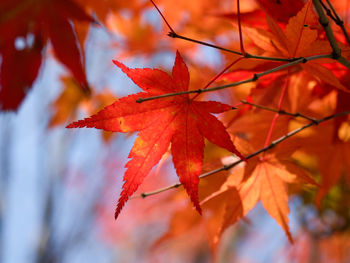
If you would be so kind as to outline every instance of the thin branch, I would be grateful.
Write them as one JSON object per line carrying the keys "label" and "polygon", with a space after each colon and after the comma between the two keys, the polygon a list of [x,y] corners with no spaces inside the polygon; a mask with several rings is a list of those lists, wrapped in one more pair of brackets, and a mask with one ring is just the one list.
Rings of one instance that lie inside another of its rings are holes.
{"label": "thin branch", "polygon": [[[243,50],[243,52],[236,51],[218,46],[213,44],[183,36],[176,33],[167,21],[153,0],[150,0],[152,4],[153,4],[167,26],[171,32],[168,33],[168,36],[181,39],[199,44],[217,49],[227,52],[242,56],[246,58],[252,58],[271,61],[289,62],[293,62],[302,59],[301,57],[297,58],[283,58],[271,57],[255,55],[248,53]],[[324,28],[326,32],[327,37],[331,45],[333,50],[333,54],[332,58],[337,60],[341,64],[350,69],[350,62],[345,59],[345,58],[341,56],[341,50],[338,45],[336,41],[332,31],[329,25],[329,21],[323,11],[322,6],[320,3],[320,0],[312,0],[318,13],[320,18],[319,19],[320,23]],[[349,43],[350,43],[350,39],[345,29],[343,21],[339,19],[341,21],[340,25]],[[243,48],[243,44],[241,42],[241,49]]]}
{"label": "thin branch", "polygon": [[218,86],[206,89],[201,89],[185,91],[173,93],[164,94],[152,97],[146,98],[139,98],[136,102],[140,103],[151,100],[163,98],[167,97],[176,96],[187,94],[210,92],[237,86],[243,84],[256,81],[261,77],[272,73],[301,63],[305,63],[309,61],[324,58],[332,58],[332,54],[325,54],[321,55],[318,55],[309,57],[301,58],[298,59],[292,62],[287,63],[276,67],[265,71],[260,73],[255,73],[251,78],[240,81],[234,82],[229,84],[223,85]]}
{"label": "thin branch", "polygon": [[[345,28],[344,21],[340,18],[329,0],[326,0],[328,5],[330,8],[330,9],[325,6],[322,1],[320,1],[323,7],[326,11],[327,15],[340,27],[343,32],[344,35],[346,39],[348,44],[350,44],[350,38],[348,33]],[[333,15],[332,13],[333,11]]]}
{"label": "thin branch", "polygon": [[153,0],[150,0],[153,5],[156,9],[162,18],[163,20],[164,21],[171,32],[175,33],[175,32],[171,26],[170,25],[165,18],[162,13],[154,2]]}
{"label": "thin branch", "polygon": [[319,22],[322,26],[324,29],[328,40],[332,48],[333,52],[333,58],[336,59],[340,58],[341,56],[341,50],[339,47],[335,38],[332,30],[330,26],[329,21],[324,12],[322,6],[320,2],[320,0],[313,0],[313,3],[318,14],[319,18]]}
{"label": "thin branch", "polygon": [[330,9],[324,4],[322,0],[320,0],[320,3],[326,12],[326,13],[333,21],[337,23],[337,19],[332,13]]}
{"label": "thin branch", "polygon": [[335,38],[332,30],[329,24],[329,21],[327,17],[323,11],[322,4],[321,6],[320,0],[312,0],[312,2],[313,2],[319,17],[319,21],[327,35],[327,38],[332,48],[333,52],[333,57],[331,58],[335,59],[341,64],[350,69],[350,62],[341,55],[341,51]]}
{"label": "thin branch", "polygon": [[210,43],[198,40],[180,35],[174,32],[169,32],[168,35],[169,36],[173,38],[177,38],[192,42],[206,46],[220,50],[230,53],[243,56],[246,58],[252,58],[264,60],[274,61],[287,62],[291,62],[299,59],[301,58],[283,58],[271,57],[255,55],[245,52],[245,54],[241,53],[243,52],[236,51],[218,46]]}
{"label": "thin branch", "polygon": [[170,31],[167,35],[173,38],[177,38],[192,42],[213,48],[230,53],[231,53],[242,56],[246,58],[251,58],[271,61],[290,62],[292,62],[300,59],[300,57],[298,58],[285,58],[271,57],[265,56],[255,55],[245,52],[243,45],[243,40],[240,19],[240,13],[239,0],[237,0],[238,16],[238,21],[240,40],[240,44],[241,52],[225,48],[206,42],[187,37],[177,34],[173,28],[170,25],[162,13],[153,0],[150,0],[166,24]]}
{"label": "thin branch", "polygon": [[[317,12],[319,16],[319,21],[320,23],[323,27],[326,33],[327,38],[332,48],[333,52],[333,56],[332,58],[336,60],[341,64],[350,69],[350,62],[342,56],[341,55],[341,50],[339,47],[335,38],[332,30],[330,26],[329,21],[323,10],[320,0],[313,0],[314,5]],[[326,2],[329,3],[329,1]]]}
{"label": "thin branch", "polygon": [[227,52],[232,53],[238,55],[244,55],[241,52],[232,50],[226,48],[220,47],[210,43],[197,40],[183,36],[173,32],[169,32],[168,35],[169,37],[182,39],[188,41],[192,42],[206,46],[221,50]]}
{"label": "thin branch", "polygon": [[[207,88],[216,80],[229,69],[234,65],[240,61],[241,60],[245,58],[243,57],[239,57],[236,59],[231,63],[227,66],[213,78],[202,88],[203,90]],[[198,93],[191,99],[194,100],[198,95],[199,97],[199,93]]]}
{"label": "thin branch", "polygon": [[241,25],[240,7],[240,0],[236,0],[237,2],[237,13],[238,23],[239,35],[240,45],[240,49],[243,55],[247,54],[246,53],[244,49],[243,40]]}
{"label": "thin branch", "polygon": [[[310,127],[327,121],[332,119],[350,114],[350,110],[330,115],[326,117],[320,119],[314,120],[307,124],[286,134],[278,139],[274,140],[272,143],[265,147],[264,147],[257,151],[245,157],[247,161],[248,160],[256,156],[273,148],[282,142],[291,137]],[[226,165],[203,174],[199,176],[200,179],[204,178],[222,171],[228,170],[234,167],[243,162],[241,159],[227,165]],[[145,198],[149,196],[153,195],[172,189],[177,188],[183,184],[179,183],[176,183],[160,189],[154,191],[142,193],[132,198]]]}
{"label": "thin branch", "polygon": [[334,15],[336,18],[335,22],[337,23],[337,22],[341,21],[340,17],[338,15],[332,5],[329,0],[326,0],[326,1],[328,5],[332,11]]}
{"label": "thin branch", "polygon": [[341,64],[348,68],[349,70],[350,68],[350,62],[342,56],[341,55],[338,59],[337,57],[337,61]]}
{"label": "thin branch", "polygon": [[[173,38],[177,38],[192,42],[206,46],[221,50],[227,52],[242,56],[246,58],[252,58],[265,60],[276,61],[280,61],[291,62],[300,58],[282,58],[270,57],[255,55],[250,54],[245,52],[243,47],[242,40],[242,34],[239,20],[239,24],[241,44],[241,52],[228,49],[212,44],[205,42],[182,36],[176,33],[175,31],[170,25],[162,13],[153,0],[150,0],[151,2],[154,6],[166,24],[170,31],[167,35]],[[239,10],[239,0],[237,4]]]}
{"label": "thin branch", "polygon": [[260,105],[252,103],[249,102],[245,100],[241,100],[241,103],[253,106],[254,107],[269,111],[277,113],[281,115],[286,115],[294,117],[298,117],[306,119],[306,120],[314,122],[316,124],[317,124],[317,120],[315,118],[309,117],[303,114],[299,113],[293,113],[287,112],[283,110],[281,110],[275,109]]}

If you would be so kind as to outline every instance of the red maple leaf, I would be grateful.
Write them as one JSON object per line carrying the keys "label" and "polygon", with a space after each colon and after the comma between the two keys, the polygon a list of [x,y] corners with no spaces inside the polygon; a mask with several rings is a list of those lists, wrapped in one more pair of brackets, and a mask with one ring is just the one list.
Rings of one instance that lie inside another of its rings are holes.
{"label": "red maple leaf", "polygon": [[267,0],[257,0],[263,10],[271,16],[272,16],[277,20],[284,23],[287,23],[290,18],[294,16],[302,9],[303,5],[303,1],[301,0],[287,1],[289,0],[279,0],[275,1]]}
{"label": "red maple leaf", "polygon": [[0,109],[5,110],[16,110],[24,98],[28,90],[36,79],[41,65],[42,57],[42,52],[50,39],[53,49],[59,61],[67,67],[83,89],[87,92],[89,91],[85,70],[83,64],[83,58],[72,21],[76,21],[92,23],[96,21],[84,11],[81,7],[71,0],[53,0],[49,1],[43,0],[2,0],[0,4],[0,53],[2,60],[0,71]]}
{"label": "red maple leaf", "polygon": [[198,212],[201,213],[198,197],[198,190],[199,176],[202,170],[204,145],[204,137],[213,143],[234,153],[244,160],[244,158],[235,148],[223,124],[214,116],[209,113],[219,113],[230,110],[232,106],[213,101],[196,101],[187,94],[139,103],[135,102],[140,98],[144,98],[169,93],[187,91],[189,86],[189,73],[186,65],[178,52],[175,61],[171,76],[165,72],[157,69],[131,69],[117,61],[113,62],[132,79],[135,84],[145,91],[122,98],[103,109],[95,115],[68,125],[67,128],[86,127],[92,127],[117,132],[125,132],[140,131],[129,156],[130,160],[126,165],[127,170],[124,176],[125,181],[115,214],[116,219],[127,200],[137,189],[154,165],[156,165],[171,143],[171,151],[175,168],[180,179]]}

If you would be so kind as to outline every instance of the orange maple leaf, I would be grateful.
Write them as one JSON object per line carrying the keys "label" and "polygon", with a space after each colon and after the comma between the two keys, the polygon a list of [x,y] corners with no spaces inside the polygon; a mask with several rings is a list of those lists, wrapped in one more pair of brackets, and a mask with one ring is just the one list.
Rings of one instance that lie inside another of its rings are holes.
{"label": "orange maple leaf", "polygon": [[80,103],[88,98],[87,94],[80,89],[78,84],[74,78],[67,76],[62,76],[61,79],[64,88],[61,94],[53,104],[53,115],[51,118],[49,125],[51,127],[65,123],[70,116],[74,116],[70,119],[73,120],[76,118],[76,111]]}
{"label": "orange maple leaf", "polygon": [[[253,158],[246,164],[244,168],[239,168],[232,173],[218,191],[206,198],[203,203],[222,194],[226,194],[228,196],[222,224],[214,240],[215,243],[218,242],[223,231],[242,217],[247,215],[248,213],[257,203],[260,200],[266,210],[284,230],[289,240],[293,243],[288,224],[288,213],[289,215],[287,184],[292,183],[318,185],[305,171],[295,164],[287,159],[289,155],[295,150],[295,146],[290,146],[286,149],[277,147],[273,152],[258,158]],[[250,145],[240,139],[238,142],[244,152],[252,150]]]}
{"label": "orange maple leaf", "polygon": [[[63,90],[60,96],[53,102],[52,107],[53,114],[52,115],[49,123],[49,127],[52,128],[56,126],[61,125],[68,122],[71,122],[78,117],[76,117],[79,110],[83,110],[89,114],[91,114],[104,107],[104,105],[109,104],[115,101],[116,97],[112,94],[110,90],[104,89],[99,92],[94,91],[90,94],[85,93],[80,87],[78,82],[72,77],[68,76],[62,76],[61,81],[63,86]],[[114,134],[110,132],[104,131],[101,135],[105,142],[109,142],[114,136]]]}
{"label": "orange maple leaf", "polygon": [[165,72],[157,69],[131,69],[117,61],[113,62],[136,83],[144,92],[122,98],[91,117],[70,124],[66,128],[87,127],[93,127],[109,131],[122,132],[140,131],[133,147],[129,155],[130,161],[126,164],[127,170],[124,177],[125,181],[115,214],[116,219],[127,200],[134,193],[155,164],[157,164],[171,143],[171,151],[175,168],[180,179],[198,212],[201,213],[198,197],[198,188],[199,176],[202,170],[204,145],[204,137],[213,143],[234,153],[244,159],[234,146],[223,124],[210,113],[219,113],[230,110],[232,106],[213,101],[196,101],[190,98],[188,94],[157,100],[153,100],[142,103],[136,103],[137,99],[173,92],[187,91],[189,86],[189,73],[186,65],[178,52],[177,53],[171,76]]}
{"label": "orange maple leaf", "polygon": [[[310,56],[330,54],[332,51],[331,47],[328,41],[322,38],[322,33],[323,31],[318,22],[317,17],[312,7],[312,1],[308,0],[303,7],[294,17],[291,18],[286,26],[285,30],[282,30],[275,20],[271,17],[267,16],[267,20],[270,30],[271,31],[247,27],[244,29],[248,37],[250,37],[256,46],[264,50],[263,55],[272,56],[279,56],[289,58],[310,57]],[[312,76],[318,80],[329,84],[337,88],[348,92],[348,90],[339,80],[324,64],[329,63],[334,63],[335,61],[331,59],[319,59],[297,65],[306,71]]]}

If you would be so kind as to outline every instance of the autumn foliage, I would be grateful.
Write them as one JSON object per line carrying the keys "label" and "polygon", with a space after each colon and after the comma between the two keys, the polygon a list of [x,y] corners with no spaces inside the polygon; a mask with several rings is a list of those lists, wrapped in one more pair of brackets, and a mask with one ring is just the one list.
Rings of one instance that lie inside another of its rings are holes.
{"label": "autumn foliage", "polygon": [[[306,0],[289,1],[261,0],[182,1],[160,0],[155,2],[137,0],[121,1],[39,0],[5,0],[0,3],[0,40],[1,68],[0,109],[17,111],[37,77],[42,63],[44,51],[50,49],[59,62],[65,66],[70,76],[62,77],[63,94],[53,103],[54,113],[49,125],[71,128],[95,128],[110,132],[137,133],[137,137],[128,157],[123,187],[115,212],[116,219],[129,198],[140,198],[139,202],[145,202],[162,207],[169,206],[169,230],[155,242],[152,249],[156,251],[163,243],[183,237],[191,231],[199,235],[190,246],[192,253],[204,242],[210,247],[213,257],[217,256],[218,246],[225,230],[245,218],[259,202],[283,230],[293,247],[288,253],[299,262],[310,262],[311,254],[297,252],[297,246],[330,248],[339,242],[343,244],[336,262],[350,260],[344,251],[349,247],[350,203],[350,42],[348,31],[350,1]],[[143,91],[116,99],[106,88],[103,92],[90,85],[86,74],[84,45],[90,26],[122,36],[110,45],[121,49],[120,56],[113,59],[116,74],[125,74]],[[331,234],[324,239],[314,238],[321,233],[314,230],[300,234],[291,232],[289,224],[289,202],[292,196],[299,196],[305,204],[312,204],[318,208],[321,219],[324,211],[332,210],[343,223],[331,224]],[[155,187],[149,191],[140,190],[146,177],[172,162],[180,182],[164,188]],[[151,57],[167,52],[175,57],[172,69],[156,68],[129,68],[127,59],[139,56]],[[218,64],[207,63],[200,59],[202,48],[211,49]],[[81,107],[92,116],[77,121]],[[332,249],[323,249],[324,259],[335,257],[331,253]],[[156,204],[149,201],[155,195],[165,195]],[[146,12],[152,12],[151,20],[143,19]],[[107,143],[112,139],[111,134],[103,134]],[[182,185],[187,196],[180,189],[167,191]],[[160,22],[152,24],[153,18]]]}

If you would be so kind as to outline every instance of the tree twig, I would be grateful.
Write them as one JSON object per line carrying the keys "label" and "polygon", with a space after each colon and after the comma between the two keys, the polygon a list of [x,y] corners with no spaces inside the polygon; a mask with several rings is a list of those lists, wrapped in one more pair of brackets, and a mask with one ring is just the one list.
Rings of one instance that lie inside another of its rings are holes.
{"label": "tree twig", "polygon": [[[315,120],[299,128],[292,131],[281,137],[277,139],[272,142],[268,146],[264,147],[257,151],[245,157],[247,161],[248,160],[256,156],[273,148],[282,142],[300,132],[310,127],[327,121],[332,119],[350,114],[350,110],[348,111],[344,111],[339,113],[333,114],[323,118]],[[149,196],[157,194],[172,189],[180,187],[183,184],[177,183],[158,189],[154,191],[141,193],[142,194],[132,197],[135,198],[145,198]],[[213,170],[203,174],[199,176],[200,180],[204,178],[222,171],[228,170],[234,167],[243,162],[241,159],[232,163]]]}
{"label": "tree twig", "polygon": [[335,23],[337,20],[337,19],[332,13],[330,9],[324,4],[322,0],[320,0],[320,3],[326,12],[326,13]]}
{"label": "tree twig", "polygon": [[287,62],[291,62],[300,59],[300,57],[298,58],[281,58],[264,56],[254,55],[246,52],[244,53],[237,51],[225,48],[206,42],[187,37],[183,36],[171,31],[167,35],[173,38],[177,38],[192,42],[206,46],[220,50],[238,55],[240,55],[246,58],[252,58],[264,60],[274,61]]}
{"label": "tree twig", "polygon": [[165,18],[161,11],[160,11],[158,7],[153,0],[150,0],[153,5],[156,9],[158,13],[159,13],[163,20],[164,21],[171,32],[175,33],[175,32],[168,22]]}
{"label": "tree twig", "polygon": [[[151,2],[166,24],[170,31],[167,35],[173,38],[177,38],[192,42],[206,46],[221,50],[227,52],[242,56],[246,58],[252,58],[266,60],[274,61],[291,62],[300,58],[282,58],[270,57],[255,55],[250,54],[246,52],[245,51],[243,47],[241,26],[239,20],[239,26],[240,42],[241,52],[221,47],[220,47],[216,45],[201,41],[190,38],[177,34],[175,31],[168,22],[162,13],[153,0],[150,0]],[[237,4],[239,10],[239,0]]]}
{"label": "tree twig", "polygon": [[255,73],[251,78],[227,84],[205,89],[201,89],[185,91],[180,92],[170,93],[160,95],[146,98],[139,98],[136,102],[140,103],[151,100],[180,95],[189,94],[209,92],[215,91],[228,88],[237,86],[243,84],[256,81],[261,77],[272,73],[301,63],[305,63],[312,60],[323,58],[332,58],[332,54],[324,54],[322,55],[318,55],[309,57],[301,58],[292,62],[287,63],[276,67],[265,71],[260,73]]}
{"label": "tree twig", "polygon": [[241,24],[240,6],[240,0],[236,0],[237,2],[237,15],[239,34],[240,46],[240,50],[243,55],[244,57],[246,53],[244,47],[243,42],[243,38]]}
{"label": "tree twig", "polygon": [[322,6],[320,2],[320,0],[313,0],[313,3],[318,14],[319,18],[319,22],[322,26],[324,29],[328,40],[332,48],[333,52],[333,58],[336,59],[340,57],[341,55],[341,50],[338,45],[335,38],[332,30],[330,26],[329,21],[324,12]]}
{"label": "tree twig", "polygon": [[345,28],[344,21],[340,18],[329,0],[326,0],[328,5],[331,8],[328,8],[321,0],[320,2],[322,6],[325,10],[327,14],[341,29],[342,30],[348,44],[350,44],[350,38],[348,33]]}
{"label": "tree twig", "polygon": [[332,30],[330,26],[329,21],[323,10],[320,0],[313,0],[314,5],[317,12],[319,16],[319,21],[320,23],[323,27],[326,33],[327,38],[332,48],[333,52],[333,58],[346,67],[350,69],[350,62],[344,58],[341,54],[341,50],[339,47],[335,38]]}
{"label": "tree twig", "polygon": [[330,26],[329,21],[323,10],[320,0],[313,0],[314,5],[317,12],[319,16],[319,21],[320,23],[323,27],[326,33],[327,38],[332,48],[333,52],[333,58],[346,67],[350,69],[350,62],[343,57],[341,55],[341,50],[339,47],[335,38],[332,30]]}
{"label": "tree twig", "polygon": [[281,115],[286,115],[294,117],[300,117],[310,121],[315,122],[315,124],[317,124],[317,120],[315,118],[309,117],[303,114],[299,113],[293,113],[287,112],[283,110],[281,110],[275,109],[260,105],[252,103],[249,102],[245,100],[241,100],[242,103],[245,104],[250,105],[254,107],[269,111],[277,113]]}
{"label": "tree twig", "polygon": [[[239,62],[241,60],[245,58],[243,57],[239,57],[236,59],[231,63],[227,66],[213,78],[202,88],[203,90],[207,88],[213,83],[221,76],[230,68],[235,64]],[[198,96],[201,94],[197,93],[191,100],[193,100]]]}

